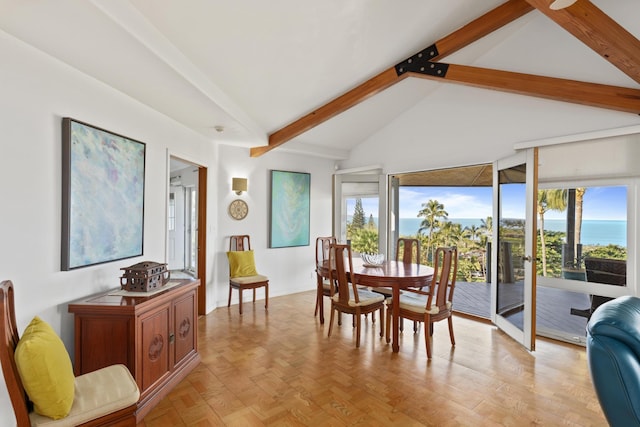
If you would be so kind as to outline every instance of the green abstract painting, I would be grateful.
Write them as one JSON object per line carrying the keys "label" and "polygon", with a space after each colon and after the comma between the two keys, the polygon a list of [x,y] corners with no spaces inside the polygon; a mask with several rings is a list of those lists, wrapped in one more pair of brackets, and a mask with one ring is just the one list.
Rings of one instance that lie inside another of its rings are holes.
{"label": "green abstract painting", "polygon": [[274,248],[298,246],[308,246],[310,233],[310,174],[306,173],[271,170],[271,201],[270,224],[270,247]]}

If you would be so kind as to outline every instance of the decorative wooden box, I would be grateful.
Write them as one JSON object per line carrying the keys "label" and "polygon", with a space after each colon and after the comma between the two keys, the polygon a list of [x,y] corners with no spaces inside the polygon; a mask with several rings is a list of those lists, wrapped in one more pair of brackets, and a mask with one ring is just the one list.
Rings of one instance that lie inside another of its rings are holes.
{"label": "decorative wooden box", "polygon": [[142,292],[146,292],[160,288],[169,281],[170,273],[166,268],[167,264],[149,261],[145,261],[125,268],[120,269],[125,271],[121,279],[121,288],[128,291]]}

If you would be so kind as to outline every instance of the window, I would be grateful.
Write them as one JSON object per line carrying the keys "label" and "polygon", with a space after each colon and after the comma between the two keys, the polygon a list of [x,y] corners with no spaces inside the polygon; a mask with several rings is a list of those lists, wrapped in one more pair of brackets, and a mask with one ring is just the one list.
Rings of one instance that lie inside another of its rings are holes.
{"label": "window", "polygon": [[[625,261],[627,257],[627,185],[587,185],[566,187],[553,186],[538,190],[538,230],[537,234],[538,250],[537,276],[607,283],[605,276],[594,271],[603,271],[614,268],[619,275],[621,262],[606,263],[602,261],[596,263],[595,259]],[[610,278],[617,282],[607,284],[620,284],[620,278]]]}
{"label": "window", "polygon": [[627,256],[630,245],[627,214],[629,210],[631,186],[623,180],[612,181],[598,180],[570,183],[546,183],[539,186],[537,205],[537,274],[538,278],[537,299],[538,303],[537,320],[539,334],[572,342],[584,343],[586,323],[596,308],[616,295],[632,293],[627,287]]}
{"label": "window", "polygon": [[175,193],[171,192],[169,195],[169,201],[168,224],[168,230],[171,231],[175,231],[176,221],[176,213],[175,208],[176,210],[175,201]]}

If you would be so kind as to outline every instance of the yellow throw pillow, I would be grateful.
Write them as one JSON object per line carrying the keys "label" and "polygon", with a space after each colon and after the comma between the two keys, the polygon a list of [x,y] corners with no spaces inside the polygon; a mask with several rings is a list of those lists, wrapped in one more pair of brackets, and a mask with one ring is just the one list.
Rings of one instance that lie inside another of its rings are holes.
{"label": "yellow throw pillow", "polygon": [[73,369],[69,355],[62,341],[50,325],[36,316],[26,328],[15,350],[15,359],[19,374],[26,392],[33,404],[36,413],[55,419],[63,418],[67,416],[73,404],[75,387]]}
{"label": "yellow throw pillow", "polygon": [[230,268],[230,274],[231,278],[253,276],[258,274],[256,270],[253,250],[246,251],[231,251],[227,252]]}

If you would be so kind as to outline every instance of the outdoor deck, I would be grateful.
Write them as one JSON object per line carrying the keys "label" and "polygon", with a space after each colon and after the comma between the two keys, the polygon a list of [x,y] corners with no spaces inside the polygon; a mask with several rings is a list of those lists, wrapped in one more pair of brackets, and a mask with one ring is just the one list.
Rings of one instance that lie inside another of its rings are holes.
{"label": "outdoor deck", "polygon": [[[583,309],[590,306],[589,295],[556,289],[543,287],[538,287],[536,296],[537,320],[537,332],[548,336],[557,337],[564,334],[569,341],[583,343],[586,334],[585,330],[587,322],[586,318],[570,314],[570,308],[577,308]],[[490,318],[491,285],[486,283],[470,282],[457,282],[454,295],[454,310],[460,312],[483,318]],[[514,286],[514,293],[518,293],[518,288]],[[508,284],[505,293],[509,293]]]}

